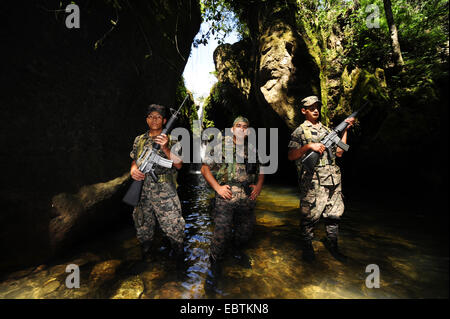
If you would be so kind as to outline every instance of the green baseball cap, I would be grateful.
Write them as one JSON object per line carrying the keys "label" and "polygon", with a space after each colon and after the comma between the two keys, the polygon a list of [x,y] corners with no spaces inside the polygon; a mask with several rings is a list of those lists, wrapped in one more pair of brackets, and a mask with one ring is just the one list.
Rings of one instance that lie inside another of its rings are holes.
{"label": "green baseball cap", "polygon": [[246,118],[242,116],[237,116],[239,117],[236,117],[233,123],[233,127],[236,123],[240,122],[244,122],[248,124],[246,125],[249,125],[249,120]]}

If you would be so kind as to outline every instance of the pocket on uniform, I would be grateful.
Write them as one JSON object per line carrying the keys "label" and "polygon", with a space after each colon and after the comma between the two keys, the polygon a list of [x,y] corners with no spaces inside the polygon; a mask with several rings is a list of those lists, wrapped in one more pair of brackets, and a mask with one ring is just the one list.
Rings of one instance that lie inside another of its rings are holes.
{"label": "pocket on uniform", "polygon": [[312,177],[308,178],[303,178],[300,182],[300,194],[304,195],[303,196],[303,197],[310,193],[315,192],[316,186],[315,182],[313,181]]}
{"label": "pocket on uniform", "polygon": [[310,182],[308,185],[304,185],[304,189],[301,189],[300,204],[302,206],[309,206],[311,207],[315,205],[316,199],[316,189],[314,183]]}
{"label": "pocket on uniform", "polygon": [[144,221],[143,213],[142,209],[138,209],[136,208],[133,212],[132,214],[133,220],[137,228],[143,225]]}
{"label": "pocket on uniform", "polygon": [[311,211],[316,205],[316,196],[313,194],[308,194],[302,198],[300,198],[300,210],[301,216],[305,217],[306,216],[310,216],[311,212]]}
{"label": "pocket on uniform", "polygon": [[161,183],[160,186],[160,194],[158,194],[161,199],[166,199],[175,197],[177,195],[175,187],[176,186],[169,183]]}
{"label": "pocket on uniform", "polygon": [[335,165],[335,171],[334,169],[333,177],[334,185],[338,185],[341,181],[341,174],[339,166]]}
{"label": "pocket on uniform", "polygon": [[305,196],[300,198],[301,204],[301,206],[305,205],[310,206],[314,206],[316,201],[316,196],[313,194],[308,194]]}

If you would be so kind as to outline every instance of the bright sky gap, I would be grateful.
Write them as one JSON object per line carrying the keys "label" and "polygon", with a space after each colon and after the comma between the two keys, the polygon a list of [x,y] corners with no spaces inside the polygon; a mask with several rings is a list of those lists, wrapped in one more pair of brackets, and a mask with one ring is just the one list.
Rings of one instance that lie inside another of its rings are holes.
{"label": "bright sky gap", "polygon": [[[217,81],[217,78],[211,73],[215,71],[215,69],[213,58],[213,54],[218,45],[218,41],[211,37],[206,45],[200,44],[196,49],[192,44],[191,49],[191,53],[184,70],[183,76],[184,76],[186,88],[193,93],[196,104],[199,104],[199,99],[203,97],[206,98],[209,94],[212,87]],[[232,44],[239,41],[239,34],[234,31],[225,38],[225,43],[229,43]],[[202,32],[206,33],[209,28],[209,23],[203,21],[199,32],[196,37],[201,37]]]}

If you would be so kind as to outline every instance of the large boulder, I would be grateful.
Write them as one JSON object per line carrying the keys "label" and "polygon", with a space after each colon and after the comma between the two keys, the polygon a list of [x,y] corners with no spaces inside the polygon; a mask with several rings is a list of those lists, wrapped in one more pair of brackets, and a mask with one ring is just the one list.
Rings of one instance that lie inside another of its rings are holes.
{"label": "large boulder", "polygon": [[277,21],[267,26],[258,41],[259,64],[257,65],[256,76],[256,83],[266,103],[275,111],[291,130],[294,130],[298,125],[300,121],[300,111],[298,107],[300,99],[306,96],[313,95],[319,95],[320,91],[318,84],[318,73],[302,39],[297,36],[294,28],[281,20]]}

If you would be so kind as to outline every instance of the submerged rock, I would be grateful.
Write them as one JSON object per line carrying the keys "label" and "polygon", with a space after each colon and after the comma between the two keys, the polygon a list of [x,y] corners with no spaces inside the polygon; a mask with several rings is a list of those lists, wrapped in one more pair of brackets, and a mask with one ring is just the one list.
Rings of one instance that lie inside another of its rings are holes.
{"label": "submerged rock", "polygon": [[115,278],[116,270],[118,266],[123,262],[119,260],[109,260],[96,264],[91,271],[89,277],[89,284],[93,286],[99,285],[104,282],[108,280],[111,280]]}
{"label": "submerged rock", "polygon": [[44,295],[44,296],[53,292],[59,288],[61,284],[60,283],[56,278],[51,278],[46,282],[42,288],[41,294]]}
{"label": "submerged rock", "polygon": [[141,274],[142,279],[147,283],[152,281],[164,278],[164,277],[166,274],[166,272],[162,269],[155,269],[151,271],[147,271]]}
{"label": "submerged rock", "polygon": [[144,290],[144,285],[140,277],[138,276],[135,276],[128,278],[121,283],[119,287],[111,297],[111,299],[138,299],[142,294]]}
{"label": "submerged rock", "polygon": [[52,207],[54,211],[54,218],[51,219],[49,227],[50,242],[53,249],[59,250],[63,245],[73,241],[95,225],[95,223],[99,223],[108,216],[108,212],[100,212],[98,204],[110,199],[123,185],[129,178],[129,174],[127,173],[122,176],[105,183],[99,183],[82,187],[77,194],[71,194],[63,193],[56,195],[52,198]]}
{"label": "submerged rock", "polygon": [[179,299],[182,297],[183,289],[180,284],[180,283],[171,281],[173,282],[168,282],[162,286],[159,290],[159,292],[155,295],[154,299]]}

